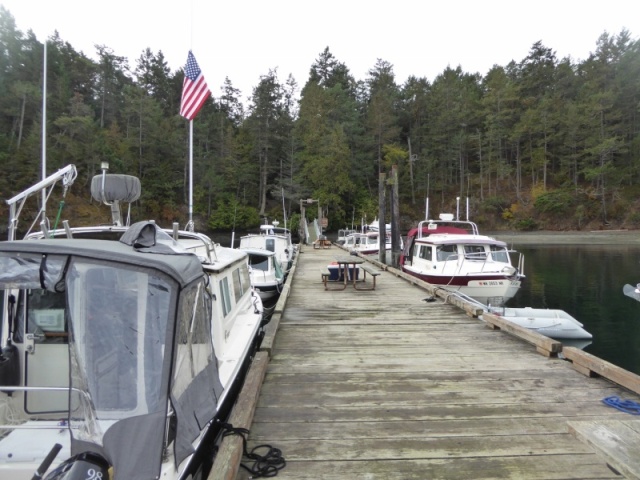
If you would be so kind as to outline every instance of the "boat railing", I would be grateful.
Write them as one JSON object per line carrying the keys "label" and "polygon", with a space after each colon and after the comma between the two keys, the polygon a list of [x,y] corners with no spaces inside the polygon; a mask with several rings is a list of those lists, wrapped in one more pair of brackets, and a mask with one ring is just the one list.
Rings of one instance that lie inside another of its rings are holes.
{"label": "boat railing", "polygon": [[478,225],[471,221],[465,220],[457,220],[446,218],[448,219],[429,219],[419,222],[417,230],[417,238],[430,235],[429,231],[434,230],[442,226],[456,227],[467,231],[473,235],[479,235]]}
{"label": "boat railing", "polygon": [[193,239],[202,242],[206,253],[206,258],[209,262],[217,260],[217,254],[215,248],[215,243],[207,236],[201,233],[183,230],[179,230],[177,223],[174,223],[172,229],[162,229],[167,233],[177,242],[181,239]]}
{"label": "boat railing", "polygon": [[25,237],[29,234],[39,219],[41,219],[41,225],[43,229],[48,229],[46,214],[46,205],[55,185],[61,180],[64,188],[63,197],[65,196],[68,189],[73,183],[78,174],[75,165],[70,164],[63,168],[8,200],[6,202],[10,210],[10,214],[8,230],[8,240],[15,240],[16,236],[18,221],[21,212],[27,199],[33,195],[39,193],[43,193],[43,201],[39,211],[30,227],[25,235]]}
{"label": "boat railing", "polygon": [[[72,392],[77,393],[84,403],[87,405],[91,405],[91,399],[88,392],[74,387],[45,387],[23,386],[10,386],[0,385],[0,391],[5,393],[22,392]],[[20,424],[10,424],[6,425],[0,425],[0,429],[18,429],[51,428],[60,429],[60,425],[44,426],[35,426]]]}

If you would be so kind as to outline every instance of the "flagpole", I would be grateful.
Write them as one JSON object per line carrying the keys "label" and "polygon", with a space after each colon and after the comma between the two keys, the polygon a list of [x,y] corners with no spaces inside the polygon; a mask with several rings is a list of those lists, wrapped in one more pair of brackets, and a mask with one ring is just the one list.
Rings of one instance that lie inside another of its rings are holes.
{"label": "flagpole", "polygon": [[187,226],[187,230],[193,232],[194,228],[192,216],[193,202],[193,119],[189,121],[189,199],[188,203],[189,217],[189,221]]}
{"label": "flagpole", "polygon": [[189,51],[185,68],[185,75],[183,83],[183,89],[180,108],[180,114],[189,121],[189,194],[188,209],[189,219],[186,229],[189,231],[194,231],[193,216],[193,120],[210,95],[210,91],[192,52]]}

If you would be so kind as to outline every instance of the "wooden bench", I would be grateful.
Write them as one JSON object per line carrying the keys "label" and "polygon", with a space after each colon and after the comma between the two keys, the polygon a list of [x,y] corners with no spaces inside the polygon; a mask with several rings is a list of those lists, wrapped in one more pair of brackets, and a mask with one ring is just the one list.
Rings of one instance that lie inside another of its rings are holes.
{"label": "wooden bench", "polygon": [[328,289],[327,287],[327,283],[329,279],[331,274],[328,269],[326,269],[321,271],[322,282],[323,282],[326,291]]}
{"label": "wooden bench", "polygon": [[381,272],[373,269],[374,268],[366,264],[362,264],[358,266],[363,272],[363,280],[362,278],[363,283],[366,282],[367,273],[373,277],[372,287],[357,287],[355,284],[354,287],[358,290],[375,290],[376,284],[376,277],[381,274]]}

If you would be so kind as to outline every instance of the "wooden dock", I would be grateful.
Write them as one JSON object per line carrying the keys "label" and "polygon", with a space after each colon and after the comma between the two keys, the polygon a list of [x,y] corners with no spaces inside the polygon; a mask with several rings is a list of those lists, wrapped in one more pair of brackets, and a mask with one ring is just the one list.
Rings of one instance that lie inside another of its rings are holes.
{"label": "wooden dock", "polygon": [[[276,310],[257,362],[260,366],[245,385],[248,391],[240,400],[241,410],[232,421],[250,429],[248,448],[264,443],[281,449],[287,464],[276,476],[281,479],[404,479],[597,479],[638,478],[639,445],[616,433],[622,428],[640,431],[634,417],[604,404],[602,400],[613,395],[640,403],[640,378],[555,341],[502,323],[498,317],[493,326],[473,317],[473,310],[445,302],[447,295],[422,288],[387,270],[377,277],[376,290],[360,291],[350,286],[341,291],[325,291],[320,274],[335,256],[345,253],[337,247],[316,250],[306,245],[300,252],[280,309]],[[246,480],[249,474],[237,467],[241,446],[238,437],[226,437],[209,479]],[[617,383],[599,376],[609,374]]]}

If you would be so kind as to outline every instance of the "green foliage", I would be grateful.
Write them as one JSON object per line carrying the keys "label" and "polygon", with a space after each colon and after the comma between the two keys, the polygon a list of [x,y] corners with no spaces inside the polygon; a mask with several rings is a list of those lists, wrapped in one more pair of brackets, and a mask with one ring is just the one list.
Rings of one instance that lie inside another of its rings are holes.
{"label": "green foliage", "polygon": [[230,230],[237,229],[242,230],[257,227],[260,223],[260,218],[258,210],[254,207],[241,204],[234,199],[227,198],[219,202],[218,206],[212,212],[208,220],[208,227],[214,230]]}
{"label": "green foliage", "polygon": [[[326,47],[313,63],[296,103],[297,79],[279,80],[276,69],[264,73],[244,106],[240,92],[226,79],[220,97],[207,101],[194,122],[193,155],[194,211],[214,230],[258,226],[261,215],[280,216],[282,190],[294,210],[300,198],[317,198],[328,211],[332,228],[378,217],[378,174],[397,164],[402,215],[413,216],[426,196],[448,206],[456,196],[474,198],[474,214],[491,224],[533,229],[562,222],[578,228],[602,221],[637,225],[633,205],[640,192],[640,136],[637,119],[640,94],[640,41],[624,30],[617,35],[602,34],[588,59],[575,63],[569,57],[558,61],[552,48],[536,41],[524,59],[493,68],[483,77],[448,67],[432,81],[412,76],[400,87],[390,63],[379,58],[363,79],[357,79]],[[73,163],[79,168],[78,185],[87,185],[103,161],[110,161],[112,172],[140,176],[144,193],[135,208],[140,217],[184,223],[189,195],[189,124],[178,115],[184,71],[171,72],[162,53],[144,49],[133,68],[108,46],[96,45],[97,62],[76,51],[56,33],[48,42],[47,151],[49,170]],[[0,5],[0,155],[5,173],[0,179],[0,192],[6,199],[39,179],[41,147],[41,89],[43,45],[32,34],[19,31],[11,14]]]}
{"label": "green foliage", "polygon": [[560,215],[566,214],[573,209],[575,204],[573,195],[569,192],[561,190],[557,190],[544,193],[540,195],[535,199],[534,206],[539,212],[547,214]]}
{"label": "green foliage", "polygon": [[537,222],[533,219],[529,217],[515,221],[513,225],[516,230],[523,231],[530,231],[537,230],[538,226]]}

